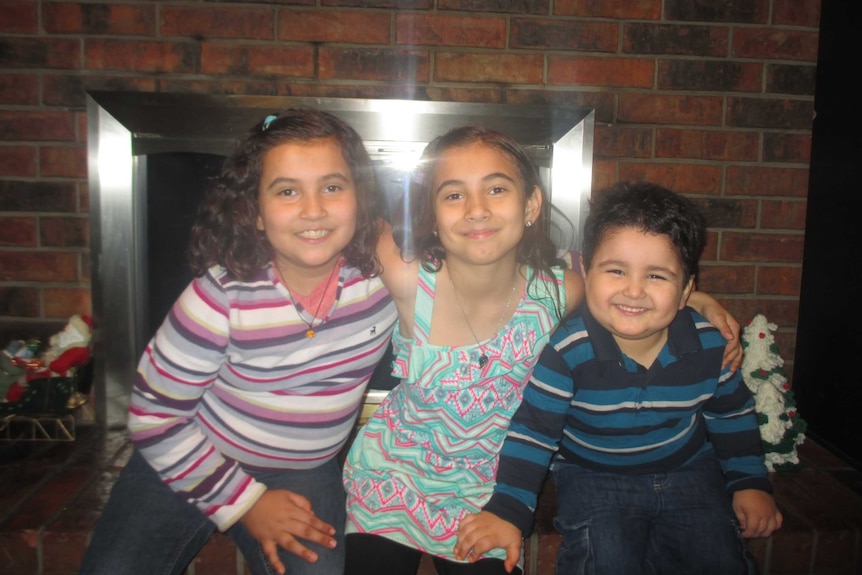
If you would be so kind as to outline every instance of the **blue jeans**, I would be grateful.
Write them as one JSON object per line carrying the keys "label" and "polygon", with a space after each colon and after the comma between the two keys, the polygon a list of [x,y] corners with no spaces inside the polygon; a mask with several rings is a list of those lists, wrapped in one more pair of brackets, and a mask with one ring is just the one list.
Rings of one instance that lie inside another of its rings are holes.
{"label": "blue jeans", "polygon": [[556,464],[552,470],[557,488],[558,514],[553,523],[563,537],[557,556],[556,574],[561,575],[621,575],[688,574],[743,575],[757,572],[756,564],[747,552],[718,461],[712,453],[700,457],[681,468],[667,473],[647,475],[627,475],[593,471],[566,464]]}
{"label": "blue jeans", "polygon": [[[215,525],[194,506],[184,500],[165,484],[143,457],[136,451],[120,475],[111,492],[109,500],[98,522],[82,563],[80,574],[92,575],[138,574],[143,575],[179,575],[194,558],[215,530]],[[307,541],[302,542],[320,555],[317,563],[310,563],[280,548],[279,555],[290,575],[342,575],[344,566],[345,496],[341,480],[342,474],[338,461],[334,459],[313,470],[286,470],[250,473],[270,489],[287,489],[301,494],[310,500],[315,515],[336,528],[336,548],[331,550]],[[256,575],[275,573],[258,543],[240,522],[227,531],[245,557],[250,572]]]}

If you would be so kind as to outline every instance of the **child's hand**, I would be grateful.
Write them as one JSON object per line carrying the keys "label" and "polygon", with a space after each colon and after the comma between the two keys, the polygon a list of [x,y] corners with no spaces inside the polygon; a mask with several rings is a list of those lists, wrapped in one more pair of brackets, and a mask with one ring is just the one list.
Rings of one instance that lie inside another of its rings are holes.
{"label": "child's hand", "polygon": [[506,571],[510,574],[520,559],[520,551],[522,539],[521,531],[514,525],[489,512],[483,511],[476,514],[466,516],[460,523],[457,543],[454,549],[454,554],[457,559],[462,560],[476,561],[486,552],[495,548],[501,548],[506,550],[507,556],[504,562]]}
{"label": "child's hand", "polygon": [[735,492],[733,496],[733,508],[742,529],[742,535],[747,538],[764,537],[769,537],[773,532],[781,527],[783,520],[783,516],[776,506],[774,499],[770,494],[760,490],[748,489]]}
{"label": "child's hand", "polygon": [[315,516],[311,508],[311,504],[305,497],[287,490],[267,490],[240,520],[252,535],[261,545],[265,555],[274,568],[281,574],[285,574],[285,568],[278,556],[277,547],[279,546],[309,562],[316,562],[318,558],[317,554],[300,543],[298,537],[331,548],[335,547],[336,543],[333,537],[335,529]]}
{"label": "child's hand", "polygon": [[726,346],[721,368],[728,366],[731,373],[735,372],[741,365],[743,357],[743,351],[740,338],[740,325],[732,315],[714,298],[703,292],[694,291],[689,298],[689,304],[708,320],[712,325],[716,327],[728,342]]}

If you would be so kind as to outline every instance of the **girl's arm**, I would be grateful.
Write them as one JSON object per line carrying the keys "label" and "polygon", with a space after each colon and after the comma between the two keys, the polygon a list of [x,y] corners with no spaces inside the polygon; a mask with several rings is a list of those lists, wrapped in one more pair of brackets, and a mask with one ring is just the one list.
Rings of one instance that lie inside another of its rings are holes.
{"label": "girl's arm", "polygon": [[736,319],[714,298],[702,291],[693,291],[689,297],[688,304],[715,326],[728,341],[725,350],[722,367],[730,366],[730,371],[735,372],[741,364],[743,355],[740,337],[740,326]]}
{"label": "girl's arm", "polygon": [[378,258],[383,268],[380,278],[392,297],[398,310],[401,334],[407,337],[412,337],[413,313],[418,283],[418,258],[407,262],[402,259],[400,249],[392,234],[392,226],[387,222],[380,220],[381,231],[376,250]]}
{"label": "girl's arm", "polygon": [[572,269],[566,269],[564,277],[566,295],[565,316],[573,311],[583,302],[585,290],[584,282],[582,277]]}

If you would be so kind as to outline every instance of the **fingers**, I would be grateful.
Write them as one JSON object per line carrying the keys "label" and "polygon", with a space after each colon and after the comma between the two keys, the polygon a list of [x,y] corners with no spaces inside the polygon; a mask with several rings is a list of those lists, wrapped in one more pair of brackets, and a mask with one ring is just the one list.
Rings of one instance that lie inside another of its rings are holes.
{"label": "fingers", "polygon": [[520,559],[520,547],[507,547],[507,555],[504,561],[504,566],[507,573],[511,573],[518,563]]}
{"label": "fingers", "polygon": [[284,575],[286,569],[278,555],[276,543],[269,541],[261,543],[261,546],[265,556],[273,567],[280,575]]}

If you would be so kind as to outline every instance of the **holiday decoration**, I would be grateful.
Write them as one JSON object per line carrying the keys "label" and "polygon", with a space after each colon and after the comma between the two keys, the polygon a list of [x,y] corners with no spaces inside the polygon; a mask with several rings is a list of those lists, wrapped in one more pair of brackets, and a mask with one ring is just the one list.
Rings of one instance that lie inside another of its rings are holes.
{"label": "holiday decoration", "polygon": [[763,314],[758,314],[743,330],[742,342],[745,355],[742,364],[742,373],[744,381],[753,394],[767,467],[770,471],[788,469],[793,467],[799,463],[796,449],[805,439],[806,422],[799,416],[792,391],[783,371],[784,360],[779,356],[773,333],[777,328],[776,324],[769,323]]}

